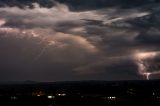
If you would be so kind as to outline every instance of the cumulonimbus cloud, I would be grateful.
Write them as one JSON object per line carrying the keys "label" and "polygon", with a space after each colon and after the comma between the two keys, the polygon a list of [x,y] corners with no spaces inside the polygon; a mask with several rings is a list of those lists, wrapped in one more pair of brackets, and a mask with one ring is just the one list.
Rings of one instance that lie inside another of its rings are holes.
{"label": "cumulonimbus cloud", "polygon": [[[64,73],[63,76],[74,78],[77,79],[73,76],[81,76],[80,79],[83,79],[83,75],[85,75],[92,78],[96,78],[98,76],[105,75],[109,77],[110,74],[117,76],[116,78],[122,79],[123,75],[127,76],[130,72],[133,79],[138,74],[142,75],[138,69],[139,65],[139,61],[136,60],[135,51],[139,50],[140,52],[159,51],[159,46],[157,46],[158,42],[155,42],[156,38],[159,38],[159,30],[156,26],[151,28],[147,25],[148,17],[152,16],[153,13],[144,7],[125,9],[117,7],[102,8],[97,10],[73,11],[70,10],[67,5],[57,3],[53,7],[49,8],[44,7],[40,7],[39,4],[34,3],[33,8],[25,7],[23,9],[18,7],[0,7],[0,37],[3,42],[1,47],[4,48],[7,53],[8,57],[3,59],[7,61],[5,65],[8,65],[8,60],[11,58],[15,59],[19,60],[18,64],[13,64],[14,70],[19,70],[18,73],[20,73],[20,69],[24,69],[22,68],[18,69],[20,63],[24,63],[20,61],[26,61],[31,64],[28,69],[27,70],[38,70],[42,76],[47,68],[46,77],[49,73],[61,75],[60,73]],[[148,29],[147,30],[143,27],[139,26],[145,23]],[[26,75],[29,72],[28,76],[31,75],[31,72],[25,70]],[[5,45],[9,45],[11,42],[11,49]],[[14,48],[19,47],[19,48],[15,53]],[[14,58],[15,54],[22,54]],[[14,53],[13,55],[7,52],[9,51]],[[103,77],[103,79],[107,79],[107,77]],[[6,53],[1,53],[2,56]],[[147,22],[143,22],[145,19]],[[24,67],[28,67],[25,64]],[[49,77],[52,79],[52,76]],[[59,67],[61,66],[65,68]],[[125,78],[129,79],[129,77]],[[123,70],[125,71],[118,71]]]}

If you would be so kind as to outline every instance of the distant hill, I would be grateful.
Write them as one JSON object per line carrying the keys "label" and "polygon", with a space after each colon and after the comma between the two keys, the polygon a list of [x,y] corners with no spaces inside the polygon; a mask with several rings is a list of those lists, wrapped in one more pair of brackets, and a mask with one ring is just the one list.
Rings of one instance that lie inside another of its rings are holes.
{"label": "distant hill", "polygon": [[30,80],[25,80],[27,81],[1,81],[0,84],[34,84],[38,83],[38,82]]}

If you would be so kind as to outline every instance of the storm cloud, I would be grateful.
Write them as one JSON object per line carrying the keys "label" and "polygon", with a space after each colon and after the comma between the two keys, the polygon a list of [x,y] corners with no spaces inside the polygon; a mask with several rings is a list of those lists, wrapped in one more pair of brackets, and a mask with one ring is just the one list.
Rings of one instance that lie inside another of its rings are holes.
{"label": "storm cloud", "polygon": [[[89,4],[81,5],[84,1],[82,0],[76,2],[71,0],[65,1],[62,0],[58,1],[53,1],[52,0],[50,6],[48,2],[42,3],[42,1],[37,2],[29,1],[31,2],[20,1],[22,2],[15,1],[15,3],[11,2],[0,2],[1,5],[0,10],[0,50],[1,48],[0,57],[0,81],[19,80],[53,81],[72,80],[126,80],[145,79],[145,77],[148,73],[152,74],[151,78],[156,78],[159,74],[159,49],[160,51],[159,42],[160,35],[159,22],[159,3],[155,0],[143,2],[134,1],[134,4],[125,0],[118,0],[122,2],[112,0],[109,5],[102,5],[102,1],[109,2],[108,0],[92,1],[85,1]],[[93,3],[100,3],[97,6]]]}

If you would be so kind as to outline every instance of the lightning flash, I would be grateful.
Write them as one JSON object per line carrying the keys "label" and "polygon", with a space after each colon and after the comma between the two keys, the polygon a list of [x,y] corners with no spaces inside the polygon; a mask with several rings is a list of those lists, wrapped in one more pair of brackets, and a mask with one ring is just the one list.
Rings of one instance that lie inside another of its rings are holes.
{"label": "lightning flash", "polygon": [[153,70],[148,68],[148,67],[150,63],[148,63],[150,62],[146,60],[149,59],[153,59],[157,56],[159,52],[139,52],[135,54],[136,62],[138,66],[138,68],[139,74],[145,76],[146,79],[149,80],[150,80],[150,76],[154,74],[160,74],[160,71],[154,70],[152,73],[151,70]]}

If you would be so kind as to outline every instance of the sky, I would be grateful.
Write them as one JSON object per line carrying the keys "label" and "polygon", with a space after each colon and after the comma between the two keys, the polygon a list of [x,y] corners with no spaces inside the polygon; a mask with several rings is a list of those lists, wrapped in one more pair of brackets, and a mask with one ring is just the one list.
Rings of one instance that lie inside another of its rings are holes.
{"label": "sky", "polygon": [[141,80],[160,79],[160,20],[159,22],[160,14],[160,2],[157,0],[1,0],[0,3],[0,81],[23,81],[28,80],[49,82],[60,81],[94,80],[105,80],[109,81],[114,80]]}

